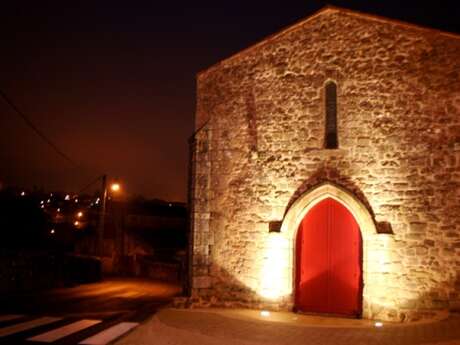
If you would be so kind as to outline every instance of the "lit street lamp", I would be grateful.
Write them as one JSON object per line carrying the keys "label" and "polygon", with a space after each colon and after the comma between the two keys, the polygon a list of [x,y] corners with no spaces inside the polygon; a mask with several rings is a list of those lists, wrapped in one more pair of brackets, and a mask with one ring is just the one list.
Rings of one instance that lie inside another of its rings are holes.
{"label": "lit street lamp", "polygon": [[[106,207],[108,193],[107,182],[107,175],[102,175],[102,189],[103,193],[102,198],[102,202],[99,221],[98,232],[98,244],[97,242],[99,255],[101,258],[103,255],[103,237],[105,225],[105,221]],[[121,188],[120,184],[117,182],[113,182],[110,186],[110,190],[115,193],[119,192]]]}

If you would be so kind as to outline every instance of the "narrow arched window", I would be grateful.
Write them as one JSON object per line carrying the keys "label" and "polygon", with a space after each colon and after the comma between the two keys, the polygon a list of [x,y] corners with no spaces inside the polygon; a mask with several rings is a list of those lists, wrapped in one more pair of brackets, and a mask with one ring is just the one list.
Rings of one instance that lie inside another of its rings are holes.
{"label": "narrow arched window", "polygon": [[337,86],[335,82],[330,81],[325,84],[325,109],[326,117],[325,122],[326,126],[325,131],[325,149],[333,149],[338,148],[337,122]]}

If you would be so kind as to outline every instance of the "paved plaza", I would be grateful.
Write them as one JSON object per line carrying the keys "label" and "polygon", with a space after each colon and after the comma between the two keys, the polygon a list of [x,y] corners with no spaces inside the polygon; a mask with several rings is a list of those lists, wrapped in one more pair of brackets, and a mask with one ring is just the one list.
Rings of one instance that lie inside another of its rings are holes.
{"label": "paved plaza", "polygon": [[259,311],[225,310],[199,310],[163,309],[142,325],[116,343],[118,345],[144,345],[153,344],[157,345],[188,344],[213,345],[234,344],[245,345],[268,344],[293,345],[299,344],[306,345],[351,344],[355,345],[364,344],[380,345],[389,344],[393,345],[406,344],[460,344],[460,315],[454,314],[443,320],[432,322],[405,324],[390,324],[385,322],[381,328],[375,327],[374,322],[363,320],[346,320],[304,316],[291,313],[272,313],[267,317],[261,317]]}

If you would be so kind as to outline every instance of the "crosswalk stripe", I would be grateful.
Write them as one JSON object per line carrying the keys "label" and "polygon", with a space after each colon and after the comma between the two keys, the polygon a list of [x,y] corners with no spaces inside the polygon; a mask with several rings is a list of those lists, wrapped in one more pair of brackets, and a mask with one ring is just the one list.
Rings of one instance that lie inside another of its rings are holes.
{"label": "crosswalk stripe", "polygon": [[139,325],[139,323],[131,322],[122,322],[103,331],[80,342],[79,344],[90,345],[103,345],[107,344],[112,341]]}
{"label": "crosswalk stripe", "polygon": [[28,338],[27,340],[31,341],[44,342],[50,343],[60,339],[84,329],[92,326],[101,322],[101,320],[94,320],[85,319],[78,321],[56,329],[49,331],[39,335]]}
{"label": "crosswalk stripe", "polygon": [[61,318],[53,317],[42,317],[37,319],[36,319],[9,326],[2,328],[0,328],[0,337],[8,336],[9,335],[27,330],[48,324],[61,320]]}
{"label": "crosswalk stripe", "polygon": [[23,315],[0,315],[0,322],[13,320],[16,319],[23,317]]}

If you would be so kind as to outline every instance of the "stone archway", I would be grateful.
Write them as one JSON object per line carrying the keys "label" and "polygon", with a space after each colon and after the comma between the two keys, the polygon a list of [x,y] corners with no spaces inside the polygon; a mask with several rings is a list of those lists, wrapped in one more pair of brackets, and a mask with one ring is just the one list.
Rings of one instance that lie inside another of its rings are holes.
{"label": "stone archway", "polygon": [[[352,214],[359,226],[362,238],[362,251],[363,289],[363,307],[367,301],[368,263],[368,245],[371,240],[377,233],[376,225],[369,211],[364,204],[351,193],[345,189],[328,182],[320,185],[308,191],[299,197],[291,206],[286,213],[281,226],[281,233],[289,242],[290,251],[289,256],[289,264],[291,268],[291,272],[289,284],[289,289],[294,297],[296,266],[296,254],[295,256],[297,231],[306,214],[318,203],[328,198],[332,198],[340,203]],[[363,317],[367,318],[366,312],[363,308]]]}

